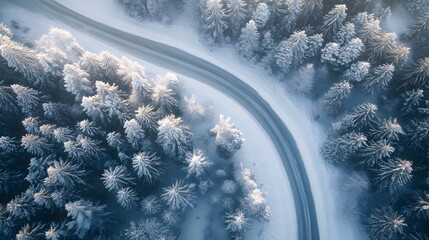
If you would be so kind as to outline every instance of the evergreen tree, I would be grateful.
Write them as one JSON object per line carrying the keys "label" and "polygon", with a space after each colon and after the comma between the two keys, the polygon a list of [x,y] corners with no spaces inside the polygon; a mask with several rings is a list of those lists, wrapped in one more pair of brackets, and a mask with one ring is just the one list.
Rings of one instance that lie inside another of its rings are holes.
{"label": "evergreen tree", "polygon": [[81,69],[90,75],[91,78],[94,79],[99,76],[102,76],[102,72],[100,60],[101,60],[99,55],[89,52],[85,52],[80,56],[78,64]]}
{"label": "evergreen tree", "polygon": [[105,75],[110,79],[116,79],[119,75],[119,71],[121,67],[121,63],[119,59],[115,56],[109,52],[105,51],[104,51],[102,52],[101,52],[99,57],[100,59],[100,67],[104,74]]}
{"label": "evergreen tree", "polygon": [[21,138],[21,145],[25,150],[31,154],[41,157],[44,156],[52,151],[52,145],[50,144],[49,143],[47,139],[36,135],[31,134],[27,134]]}
{"label": "evergreen tree", "polygon": [[383,64],[372,69],[367,77],[363,83],[364,88],[368,91],[372,93],[386,89],[393,77],[393,74],[395,70],[394,66],[390,64]]}
{"label": "evergreen tree", "polygon": [[224,158],[228,158],[232,156],[236,151],[240,149],[242,144],[244,140],[243,135],[241,131],[235,127],[235,124],[230,121],[231,120],[223,115],[219,115],[219,121],[210,131],[216,135],[215,141],[217,146],[217,151],[220,156]]}
{"label": "evergreen tree", "polygon": [[395,239],[399,235],[403,233],[404,229],[407,225],[403,216],[399,214],[390,207],[384,208],[376,209],[372,212],[367,221],[367,227],[370,233],[370,236],[376,239],[380,239],[384,240],[391,239]]}
{"label": "evergreen tree", "polygon": [[360,62],[353,63],[344,73],[344,77],[348,80],[352,82],[360,82],[365,79],[365,78],[369,73],[371,65],[369,62],[365,62],[359,61]]}
{"label": "evergreen tree", "polygon": [[243,232],[249,225],[249,220],[246,215],[244,211],[240,210],[235,211],[237,212],[227,213],[225,222],[227,224],[226,229],[227,230],[231,232]]}
{"label": "evergreen tree", "polygon": [[260,47],[259,44],[259,33],[255,23],[255,21],[251,20],[246,24],[246,27],[241,30],[241,34],[239,40],[239,50],[242,55],[247,59],[251,59],[250,60],[254,59],[256,54]]}
{"label": "evergreen tree", "polygon": [[358,13],[355,17],[353,17],[352,21],[355,25],[355,29],[356,31],[357,37],[361,39],[365,44],[371,41],[377,36],[381,33],[380,21],[372,14],[365,12],[360,12],[362,13]]}
{"label": "evergreen tree", "polygon": [[173,210],[184,210],[187,206],[193,207],[195,199],[195,197],[192,186],[184,183],[183,181],[176,181],[176,182],[171,185],[171,186],[164,188],[163,193],[162,195],[161,193],[162,200]]}
{"label": "evergreen tree", "polygon": [[140,178],[144,178],[145,181],[149,183],[153,183],[160,179],[161,174],[162,176],[163,170],[159,168],[162,164],[159,157],[157,157],[155,153],[141,152],[136,154],[135,154],[132,159],[132,163],[133,167],[136,172],[138,177]]}
{"label": "evergreen tree", "polygon": [[8,86],[2,86],[2,82],[0,82],[0,112],[3,113],[13,113],[17,111],[17,108],[15,99],[12,92],[13,92],[12,88]]}
{"label": "evergreen tree", "polygon": [[292,66],[297,66],[303,63],[304,59],[305,59],[305,55],[308,49],[308,37],[304,31],[299,31],[292,34],[288,40],[283,41],[279,44],[276,56],[276,63],[284,73],[288,72]]}
{"label": "evergreen tree", "polygon": [[194,149],[193,152],[188,153],[186,156],[186,162],[187,166],[186,168],[188,176],[188,177],[193,176],[197,177],[197,178],[204,174],[206,171],[212,164],[207,158],[203,152],[199,149]]}
{"label": "evergreen tree", "polygon": [[132,94],[132,98],[135,98],[135,100],[138,106],[142,106],[150,96],[152,91],[151,85],[150,84],[146,78],[145,74],[143,76],[137,73],[133,73],[131,78]]}
{"label": "evergreen tree", "polygon": [[387,140],[383,139],[375,142],[370,142],[366,147],[362,149],[360,154],[363,158],[362,161],[369,166],[372,167],[376,165],[380,164],[383,159],[391,157],[391,156],[395,150],[395,149]]}
{"label": "evergreen tree", "polygon": [[25,224],[19,231],[16,235],[15,238],[17,240],[23,240],[40,239],[43,235],[43,228],[44,226],[40,223],[36,224]]}
{"label": "evergreen tree", "polygon": [[417,37],[421,34],[427,32],[429,29],[429,12],[424,12],[414,23],[407,34],[410,37],[408,38],[413,38]]}
{"label": "evergreen tree", "polygon": [[322,48],[324,40],[322,34],[315,34],[308,37],[308,49],[306,54],[306,58],[311,58],[317,56],[320,52]]}
{"label": "evergreen tree", "polygon": [[323,20],[322,30],[323,32],[328,38],[334,36],[334,35],[342,25],[347,16],[347,12],[346,14],[347,9],[346,5],[342,4],[338,5],[335,5],[333,9],[331,9],[328,13],[324,15]]}
{"label": "evergreen tree", "polygon": [[429,57],[425,57],[427,58],[419,59],[417,63],[412,66],[408,71],[405,77],[407,78],[407,83],[406,81],[405,85],[411,85],[415,87],[427,87],[429,84]]}
{"label": "evergreen tree", "polygon": [[379,61],[385,59],[387,59],[391,54],[397,47],[397,36],[396,34],[391,32],[386,32],[388,33],[382,33],[378,35],[375,36],[372,41],[369,42],[367,50],[367,54],[370,61]]}
{"label": "evergreen tree", "polygon": [[403,113],[405,114],[409,114],[413,112],[417,106],[419,106],[421,101],[424,96],[423,93],[425,92],[421,89],[412,89],[414,90],[407,91],[401,95],[404,100],[402,110]]}
{"label": "evergreen tree", "polygon": [[79,165],[76,165],[69,162],[65,162],[61,159],[58,161],[54,161],[51,166],[47,167],[47,176],[44,180],[44,183],[48,186],[59,186],[63,187],[72,188],[77,185],[84,184],[83,177],[86,175],[85,170],[82,170]]}
{"label": "evergreen tree", "polygon": [[68,232],[64,223],[63,222],[61,223],[51,223],[49,229],[45,231],[44,235],[46,239],[47,240],[58,240],[66,238],[68,236]]}
{"label": "evergreen tree", "polygon": [[6,61],[9,67],[13,68],[17,71],[21,73],[25,78],[29,79],[34,80],[36,84],[48,84],[47,79],[44,75],[43,66],[39,62],[37,55],[34,51],[20,44],[13,41],[8,37],[4,35],[0,35],[0,54]]}
{"label": "evergreen tree", "polygon": [[117,191],[128,186],[133,185],[135,184],[134,179],[125,167],[126,166],[120,165],[122,166],[117,166],[113,168],[111,167],[103,172],[101,179],[106,187],[109,191]]}
{"label": "evergreen tree", "polygon": [[67,58],[66,54],[57,48],[49,48],[38,54],[38,58],[39,62],[43,68],[44,72],[47,73],[51,74],[55,76],[62,76],[63,69],[65,64],[70,62]]}
{"label": "evergreen tree", "polygon": [[429,139],[429,119],[425,119],[420,121],[412,120],[411,122],[407,129],[407,135],[410,142],[410,145],[416,147],[421,147],[426,146],[425,142]]}
{"label": "evergreen tree", "polygon": [[312,21],[317,21],[321,15],[323,10],[323,0],[301,0],[302,17],[305,23],[309,21],[314,22]]}
{"label": "evergreen tree", "polygon": [[341,136],[335,139],[327,141],[322,148],[322,153],[324,157],[332,160],[336,162],[345,161],[351,157],[356,155],[361,149],[367,146],[367,137],[361,133],[352,132]]}
{"label": "evergreen tree", "polygon": [[330,111],[335,110],[342,105],[343,101],[350,96],[353,85],[352,85],[347,81],[343,81],[339,83],[335,83],[324,95],[321,100],[321,104],[326,108],[332,110]]}
{"label": "evergreen tree", "polygon": [[37,114],[37,109],[41,106],[41,102],[39,97],[41,93],[38,91],[31,88],[26,87],[16,84],[14,84],[10,86],[12,90],[15,93],[16,97],[16,101],[21,108],[22,111],[25,115],[30,116]]}
{"label": "evergreen tree", "polygon": [[189,127],[183,124],[181,118],[175,118],[174,115],[169,115],[164,118],[158,121],[158,134],[157,143],[161,145],[166,155],[170,157],[175,157],[179,159],[184,157],[190,145],[190,139],[192,135],[190,131],[189,132]]}
{"label": "evergreen tree", "polygon": [[150,105],[146,105],[146,106],[139,107],[135,112],[135,118],[141,126],[143,126],[144,129],[154,130],[157,128],[157,124],[156,120],[157,118],[157,114],[154,110],[154,107]]}
{"label": "evergreen tree", "polygon": [[143,198],[143,200],[141,202],[141,210],[142,210],[148,215],[152,215],[156,214],[161,210],[162,206],[160,202],[158,200],[154,195],[150,195],[150,196]]}
{"label": "evergreen tree", "polygon": [[260,29],[264,28],[264,27],[269,19],[270,17],[270,12],[267,4],[263,2],[262,2],[258,4],[256,9],[254,13],[252,18],[258,27]]}
{"label": "evergreen tree", "polygon": [[184,110],[186,114],[187,117],[194,121],[199,121],[205,118],[206,116],[206,110],[204,106],[198,102],[194,94],[189,97],[185,96],[184,98],[184,102],[183,104],[185,105]]}
{"label": "evergreen tree", "polygon": [[154,104],[161,109],[166,112],[169,112],[178,106],[178,103],[176,98],[176,94],[170,86],[164,82],[159,81],[154,85],[151,97]]}
{"label": "evergreen tree", "polygon": [[63,73],[64,81],[64,85],[67,91],[75,95],[75,99],[76,101],[80,101],[81,100],[83,96],[87,96],[93,93],[92,83],[88,80],[89,76],[86,72],[79,67],[80,66],[67,64],[64,67]]}
{"label": "evergreen tree", "polygon": [[118,202],[120,206],[128,210],[134,209],[137,205],[138,198],[136,192],[132,189],[128,187],[127,188],[123,188],[118,190],[116,194],[116,197]]}
{"label": "evergreen tree", "polygon": [[231,37],[234,39],[238,37],[240,33],[240,30],[244,24],[244,21],[246,17],[246,8],[245,10],[246,5],[245,1],[241,0],[226,0],[226,17],[228,20],[228,25],[231,32]]}
{"label": "evergreen tree", "polygon": [[125,121],[124,126],[126,137],[128,141],[133,147],[134,149],[138,149],[143,146],[143,145],[145,141],[145,135],[144,131],[139,124],[135,119],[133,119]]}
{"label": "evergreen tree", "polygon": [[385,120],[375,129],[371,129],[371,134],[374,138],[379,139],[386,139],[389,141],[398,141],[400,135],[404,135],[405,133],[402,129],[402,128],[397,122],[396,117],[395,119],[391,119]]}
{"label": "evergreen tree", "polygon": [[138,223],[132,222],[130,223],[130,227],[125,230],[125,237],[130,240],[135,240],[158,239],[166,239],[164,240],[176,239],[170,231],[168,227],[155,218],[150,218],[148,219],[141,219]]}
{"label": "evergreen tree", "polygon": [[355,36],[356,35],[355,26],[353,23],[349,22],[347,22],[347,23],[340,27],[338,31],[335,35],[334,38],[334,42],[335,42],[342,45],[347,43],[351,41]]}
{"label": "evergreen tree", "polygon": [[375,181],[380,189],[387,188],[392,191],[403,186],[411,181],[412,177],[413,168],[412,167],[412,162],[407,160],[403,160],[398,158],[394,158],[383,162],[381,162],[379,166],[376,170],[376,174]]}
{"label": "evergreen tree", "polygon": [[429,220],[429,194],[426,192],[417,191],[419,192],[417,192],[413,194],[411,203],[409,207],[408,212],[415,215],[418,219],[427,220]]}
{"label": "evergreen tree", "polygon": [[110,213],[106,212],[106,205],[98,205],[90,201],[86,200],[77,200],[79,201],[70,202],[65,205],[65,209],[67,212],[67,216],[72,219],[67,223],[68,229],[73,230],[77,236],[81,239],[83,239],[91,236],[93,232],[97,232],[103,231],[108,220]]}
{"label": "evergreen tree", "polygon": [[226,21],[226,15],[223,6],[222,2],[219,0],[210,0],[205,2],[205,6],[203,14],[203,18],[204,28],[209,39],[210,43],[217,43],[221,42],[224,38],[224,32],[228,27]]}

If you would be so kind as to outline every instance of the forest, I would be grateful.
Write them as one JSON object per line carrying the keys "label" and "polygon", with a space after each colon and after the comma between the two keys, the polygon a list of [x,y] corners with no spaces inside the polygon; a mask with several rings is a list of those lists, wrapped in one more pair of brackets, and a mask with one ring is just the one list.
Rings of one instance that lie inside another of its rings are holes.
{"label": "forest", "polygon": [[[258,185],[250,169],[244,167],[232,157],[241,147],[244,141],[244,135],[227,116],[221,115],[213,120],[218,123],[202,131],[195,131],[211,118],[210,111],[193,96],[184,96],[181,82],[176,74],[168,72],[162,75],[149,76],[142,65],[126,57],[119,58],[109,52],[93,53],[82,48],[70,32],[54,27],[34,43],[26,41],[22,44],[12,30],[21,31],[22,27],[16,22],[8,26],[0,23],[0,158],[0,238],[21,240],[38,239],[58,240],[63,239],[178,239],[180,235],[179,223],[183,221],[185,211],[196,206],[199,198],[206,196],[214,206],[214,210],[231,238],[242,239],[254,219],[264,221],[270,218],[270,209],[265,200],[265,193]],[[208,225],[205,230],[205,237],[210,240],[215,230]]]}
{"label": "forest", "polygon": [[[314,104],[314,117],[329,128],[329,136],[320,150],[326,160],[349,174],[354,188],[362,189],[365,193],[360,197],[358,214],[371,239],[409,239],[418,240],[429,239],[429,150],[429,88],[429,3],[424,0],[282,0],[275,1],[253,0],[146,0],[118,0],[132,17],[142,20],[168,22],[174,21],[179,6],[186,5],[193,6],[194,17],[208,45],[214,48],[233,45],[247,63],[261,66],[275,78],[289,86],[291,90],[312,100]],[[390,19],[409,21],[406,31],[388,31]],[[398,9],[406,13],[400,15]]]}

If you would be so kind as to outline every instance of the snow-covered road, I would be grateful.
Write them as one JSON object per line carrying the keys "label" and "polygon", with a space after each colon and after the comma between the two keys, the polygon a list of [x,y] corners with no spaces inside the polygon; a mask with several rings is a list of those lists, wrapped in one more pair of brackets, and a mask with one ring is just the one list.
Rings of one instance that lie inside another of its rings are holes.
{"label": "snow-covered road", "polygon": [[298,228],[298,239],[319,239],[319,228],[315,206],[310,185],[304,164],[294,139],[286,126],[269,104],[251,87],[239,78],[225,70],[207,61],[179,49],[135,35],[114,28],[92,20],[69,9],[54,1],[35,1],[30,4],[26,2],[25,7],[57,19],[71,26],[85,31],[94,37],[114,45],[121,49],[139,57],[147,61],[193,78],[198,79],[224,93],[245,107],[248,111],[263,128],[270,137],[282,160],[290,182],[293,194]]}

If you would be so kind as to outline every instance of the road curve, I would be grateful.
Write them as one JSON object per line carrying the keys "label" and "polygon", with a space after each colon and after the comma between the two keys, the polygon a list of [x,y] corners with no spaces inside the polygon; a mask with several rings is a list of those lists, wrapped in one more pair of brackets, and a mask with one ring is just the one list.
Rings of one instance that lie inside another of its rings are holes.
{"label": "road curve", "polygon": [[232,98],[244,107],[259,123],[271,139],[277,151],[281,158],[292,189],[296,213],[299,240],[316,240],[320,238],[315,206],[310,184],[302,158],[292,135],[284,123],[271,107],[254,89],[234,75],[211,63],[177,48],[134,35],[92,20],[52,0],[37,0],[33,1],[11,0],[24,8],[64,23],[95,38],[114,46],[146,61],[200,81],[213,87]]}

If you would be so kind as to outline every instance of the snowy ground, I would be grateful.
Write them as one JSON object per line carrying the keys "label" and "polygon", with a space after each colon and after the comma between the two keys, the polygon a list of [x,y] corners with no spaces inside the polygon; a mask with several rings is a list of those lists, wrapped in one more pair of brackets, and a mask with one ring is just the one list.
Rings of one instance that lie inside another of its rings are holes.
{"label": "snowy ground", "polygon": [[[343,209],[348,206],[340,199],[342,192],[338,191],[339,180],[339,174],[335,169],[328,166],[321,157],[318,150],[326,135],[319,124],[312,120],[309,102],[304,99],[294,97],[287,93],[282,85],[274,81],[260,69],[242,61],[234,52],[234,48],[211,49],[205,45],[196,32],[195,21],[189,20],[190,14],[185,14],[171,26],[165,26],[149,23],[138,23],[126,16],[112,0],[84,0],[77,1],[59,0],[66,6],[95,20],[119,29],[177,47],[207,60],[219,66],[232,73],[256,89],[261,96],[270,103],[289,128],[293,135],[303,158],[310,181],[318,215],[319,226],[321,239],[352,239],[362,239],[361,229],[357,228],[358,224],[355,219],[351,219],[343,215]],[[296,223],[294,217],[294,210],[293,201],[287,178],[280,160],[270,143],[269,137],[265,135],[245,110],[222,94],[205,85],[201,84],[194,80],[181,76],[190,92],[198,93],[197,98],[204,100],[209,100],[215,104],[215,110],[229,116],[245,134],[246,141],[241,151],[247,165],[252,168],[264,190],[268,193],[268,204],[272,207],[273,217],[269,223],[253,228],[249,239],[296,239]],[[50,19],[11,7],[4,9],[3,16],[7,19],[15,19],[32,28],[28,38],[37,39],[52,26],[63,28],[70,31],[87,50],[96,52],[106,49],[118,55],[129,55],[118,51],[102,43],[95,44],[94,40],[75,30],[54,22]],[[184,239],[194,239],[195,235],[191,235],[195,227],[185,227]],[[158,67],[142,62],[150,71],[161,71]],[[189,214],[191,222],[193,217],[204,216],[204,211]],[[183,226],[190,226],[190,222],[186,222]],[[262,228],[262,235],[257,236]],[[283,215],[286,211],[291,214]]]}

